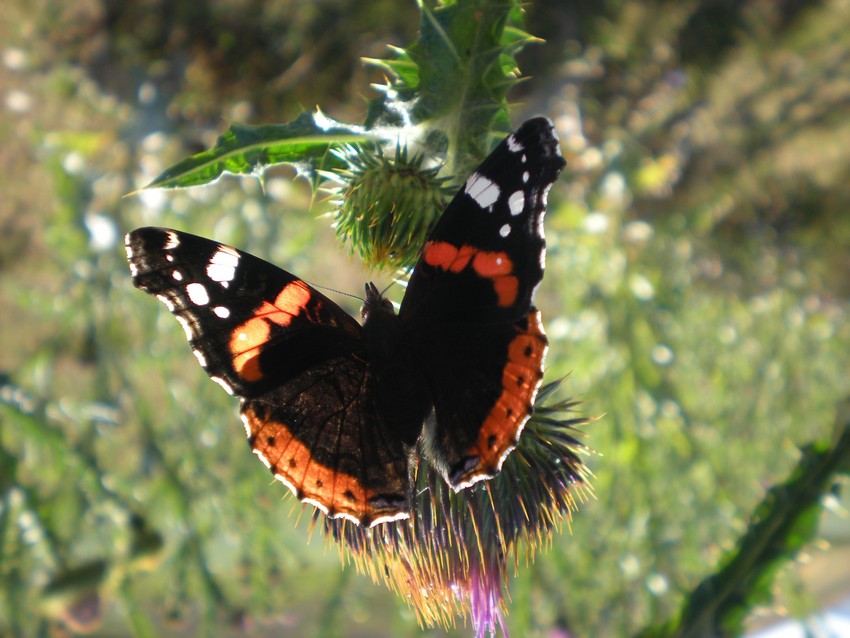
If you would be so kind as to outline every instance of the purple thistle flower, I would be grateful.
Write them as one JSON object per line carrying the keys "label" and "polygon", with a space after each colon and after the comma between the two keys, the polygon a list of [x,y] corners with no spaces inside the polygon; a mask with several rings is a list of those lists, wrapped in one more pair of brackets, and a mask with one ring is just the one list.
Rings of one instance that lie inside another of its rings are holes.
{"label": "purple thistle flower", "polygon": [[469,579],[467,584],[469,588],[466,594],[470,614],[476,638],[494,637],[497,633],[497,626],[501,629],[502,635],[507,638],[508,634],[505,622],[504,611],[505,607],[503,586],[504,582],[503,565],[499,565],[497,560],[488,567],[473,562],[470,567]]}

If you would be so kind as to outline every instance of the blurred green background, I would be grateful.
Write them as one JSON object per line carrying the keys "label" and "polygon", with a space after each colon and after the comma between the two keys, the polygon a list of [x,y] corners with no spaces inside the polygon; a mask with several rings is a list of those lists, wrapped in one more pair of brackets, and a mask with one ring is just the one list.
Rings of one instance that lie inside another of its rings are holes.
{"label": "blurred green background", "polygon": [[[280,123],[318,105],[335,119],[360,122],[378,75],[359,61],[414,40],[419,17],[414,1],[384,0],[146,2],[6,0],[0,19],[0,458],[0,635],[179,635],[394,636],[445,635],[445,629],[420,630],[403,602],[352,569],[341,570],[335,548],[308,531],[309,514],[255,460],[246,446],[235,404],[195,364],[179,326],[160,304],[132,288],[120,236],[129,229],[150,223],[180,228],[246,248],[314,282],[357,294],[368,277],[386,285],[393,275],[364,272],[334,241],[322,201],[285,169],[272,170],[263,194],[256,181],[227,178],[208,188],[125,196],[183,157],[211,145],[229,122]],[[547,379],[570,374],[563,387],[595,420],[585,428],[596,493],[542,554],[512,580],[509,626],[522,636],[625,635],[666,618],[739,536],[765,489],[793,469],[800,444],[830,436],[836,402],[848,395],[850,360],[850,1],[591,2],[531,3],[527,30],[547,40],[519,56],[526,82],[514,92],[515,122],[538,112],[554,118],[569,166],[549,197],[547,272],[537,298],[551,342]],[[807,614],[850,591],[850,532],[846,499],[826,499],[820,544],[778,576],[776,605],[751,614],[753,627],[778,613]]]}

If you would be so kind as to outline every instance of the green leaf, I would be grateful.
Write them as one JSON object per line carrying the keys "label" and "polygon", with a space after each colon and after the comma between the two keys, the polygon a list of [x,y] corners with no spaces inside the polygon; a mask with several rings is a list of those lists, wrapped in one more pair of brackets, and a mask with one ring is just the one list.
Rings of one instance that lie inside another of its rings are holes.
{"label": "green leaf", "polygon": [[445,170],[447,174],[467,174],[511,128],[507,114],[507,91],[518,81],[515,55],[528,43],[538,41],[523,30],[523,18],[519,3],[513,0],[468,0],[464,2],[443,2],[432,8],[420,0],[421,24],[417,40],[405,49],[394,49],[396,59],[366,61],[388,72],[390,82],[382,96],[371,103],[367,126],[399,122],[403,113],[414,124],[429,122],[433,128],[441,131],[449,149]]}
{"label": "green leaf", "polygon": [[784,564],[793,559],[802,548],[814,539],[818,526],[821,497],[830,490],[838,473],[850,473],[850,398],[839,407],[834,442],[818,441],[803,448],[800,462],[786,481],[771,488],[753,513],[747,532],[740,540],[736,549],[724,558],[721,569],[698,585],[686,602],[679,617],[666,625],[644,631],[641,636],[674,636],[678,638],[688,638],[742,635],[744,621],[752,608],[771,601],[773,577]]}
{"label": "green leaf", "polygon": [[214,147],[183,160],[166,170],[150,183],[145,188],[173,188],[197,186],[213,182],[226,173],[241,175],[251,174],[260,176],[266,167],[279,164],[296,165],[302,173],[312,177],[317,169],[326,169],[341,166],[341,162],[327,151],[331,148],[347,144],[363,143],[376,138],[359,127],[338,122],[318,113],[304,113],[295,120],[285,124],[258,126],[234,124],[218,139]]}
{"label": "green leaf", "polygon": [[419,70],[418,66],[411,58],[405,49],[391,46],[390,48],[398,57],[398,59],[385,60],[387,59],[362,58],[363,62],[369,65],[384,70],[392,79],[394,84],[402,86],[407,89],[416,90],[419,85]]}

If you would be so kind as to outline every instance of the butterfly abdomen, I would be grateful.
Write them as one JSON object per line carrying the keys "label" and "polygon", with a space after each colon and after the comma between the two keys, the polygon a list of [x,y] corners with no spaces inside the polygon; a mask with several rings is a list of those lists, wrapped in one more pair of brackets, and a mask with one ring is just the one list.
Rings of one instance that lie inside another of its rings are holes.
{"label": "butterfly abdomen", "polygon": [[406,446],[412,447],[421,434],[424,421],[433,408],[431,396],[417,359],[410,350],[402,323],[390,304],[385,302],[376,289],[367,287],[367,298],[364,310],[365,321],[363,327],[363,334],[369,368],[369,390],[378,411]]}

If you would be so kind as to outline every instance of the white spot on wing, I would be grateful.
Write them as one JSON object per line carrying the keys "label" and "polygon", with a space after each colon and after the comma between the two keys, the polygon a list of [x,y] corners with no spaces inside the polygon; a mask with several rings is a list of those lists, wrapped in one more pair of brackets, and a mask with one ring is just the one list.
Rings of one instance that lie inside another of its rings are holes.
{"label": "white spot on wing", "polygon": [[512,152],[518,152],[523,151],[525,147],[519,142],[512,133],[507,139],[507,143],[508,149]]}
{"label": "white spot on wing", "polygon": [[[302,502],[309,504],[314,506],[327,515],[329,511],[328,507],[322,503],[316,500],[309,498],[301,498]],[[279,475],[275,475],[279,480],[284,481]],[[338,513],[334,516],[339,517],[342,515]],[[354,522],[357,522],[357,519],[354,519]]]}
{"label": "white spot on wing", "polygon": [[182,327],[186,336],[187,340],[192,340],[193,336],[192,330],[188,320],[184,317],[178,314],[174,314],[175,317],[178,321]]}
{"label": "white spot on wing", "polygon": [[195,356],[202,367],[206,368],[207,364],[206,358],[200,350],[194,349],[192,351]]}
{"label": "white spot on wing", "polygon": [[173,313],[175,309],[174,303],[166,296],[162,294],[157,294],[156,296],[158,300],[162,302],[166,307],[169,311]]}
{"label": "white spot on wing", "polygon": [[227,319],[230,315],[230,311],[228,307],[222,306],[217,306],[212,308],[213,313],[218,317],[222,319]]}
{"label": "white spot on wing", "polygon": [[[273,477],[283,483],[292,493],[292,494],[299,498],[299,491],[297,487],[282,475],[276,473]],[[264,458],[255,450],[255,453],[262,459]],[[328,512],[325,508],[324,513]],[[271,468],[270,464],[268,468]]]}
{"label": "white spot on wing", "polygon": [[191,283],[186,286],[186,292],[191,302],[198,306],[203,306],[208,304],[210,300],[209,295],[205,287],[201,283]]}
{"label": "white spot on wing", "polygon": [[182,273],[178,270],[174,270],[172,273],[172,278],[176,281],[182,281],[183,277]]}
{"label": "white spot on wing", "polygon": [[500,228],[499,232],[500,236],[504,238],[508,237],[510,233],[511,229],[509,224],[505,224]]}
{"label": "white spot on wing", "polygon": [[554,184],[550,181],[543,189],[541,195],[541,203],[543,207],[546,207],[548,203],[548,195],[549,191]]}
{"label": "white spot on wing", "polygon": [[528,171],[524,171],[522,177],[523,184],[528,182],[530,178],[530,174]]}
{"label": "white spot on wing", "polygon": [[498,200],[500,193],[500,189],[493,181],[485,177],[479,173],[475,172],[468,179],[465,187],[465,191],[481,208],[486,209],[493,205]]}
{"label": "white spot on wing", "polygon": [[235,275],[236,268],[240,259],[238,254],[232,248],[225,246],[220,246],[217,252],[212,256],[207,267],[207,274],[212,280],[220,283],[224,286],[226,282],[232,281]]}
{"label": "white spot on wing", "polygon": [[230,384],[220,377],[214,376],[210,376],[211,380],[219,385],[230,395],[234,395],[234,392]]}
{"label": "white spot on wing", "polygon": [[246,416],[244,412],[239,415],[243,423],[243,426],[246,432],[246,435],[249,439],[252,435],[251,424]]}
{"label": "white spot on wing", "polygon": [[166,241],[162,248],[165,250],[172,250],[176,248],[180,245],[180,241],[178,235],[171,231],[166,231]]}
{"label": "white spot on wing", "polygon": [[371,521],[369,526],[372,527],[384,522],[389,522],[408,519],[410,515],[409,516],[409,512],[401,511],[396,513],[378,517]]}
{"label": "white spot on wing", "polygon": [[256,449],[255,448],[254,452],[258,458],[267,468],[267,469],[271,469],[271,464],[267,457]]}
{"label": "white spot on wing", "polygon": [[130,234],[125,234],[125,250],[126,256],[129,262],[129,267],[131,274],[131,276],[136,277],[138,273],[138,268],[134,262],[134,252],[131,246],[130,241]]}
{"label": "white spot on wing", "polygon": [[[353,515],[346,512],[338,512],[330,518],[339,518],[349,520],[356,524],[361,524],[362,520]],[[371,523],[369,527],[374,526],[374,523]]]}
{"label": "white spot on wing", "polygon": [[508,199],[508,205],[512,215],[518,215],[523,212],[525,201],[525,196],[522,190],[518,190],[512,193]]}

